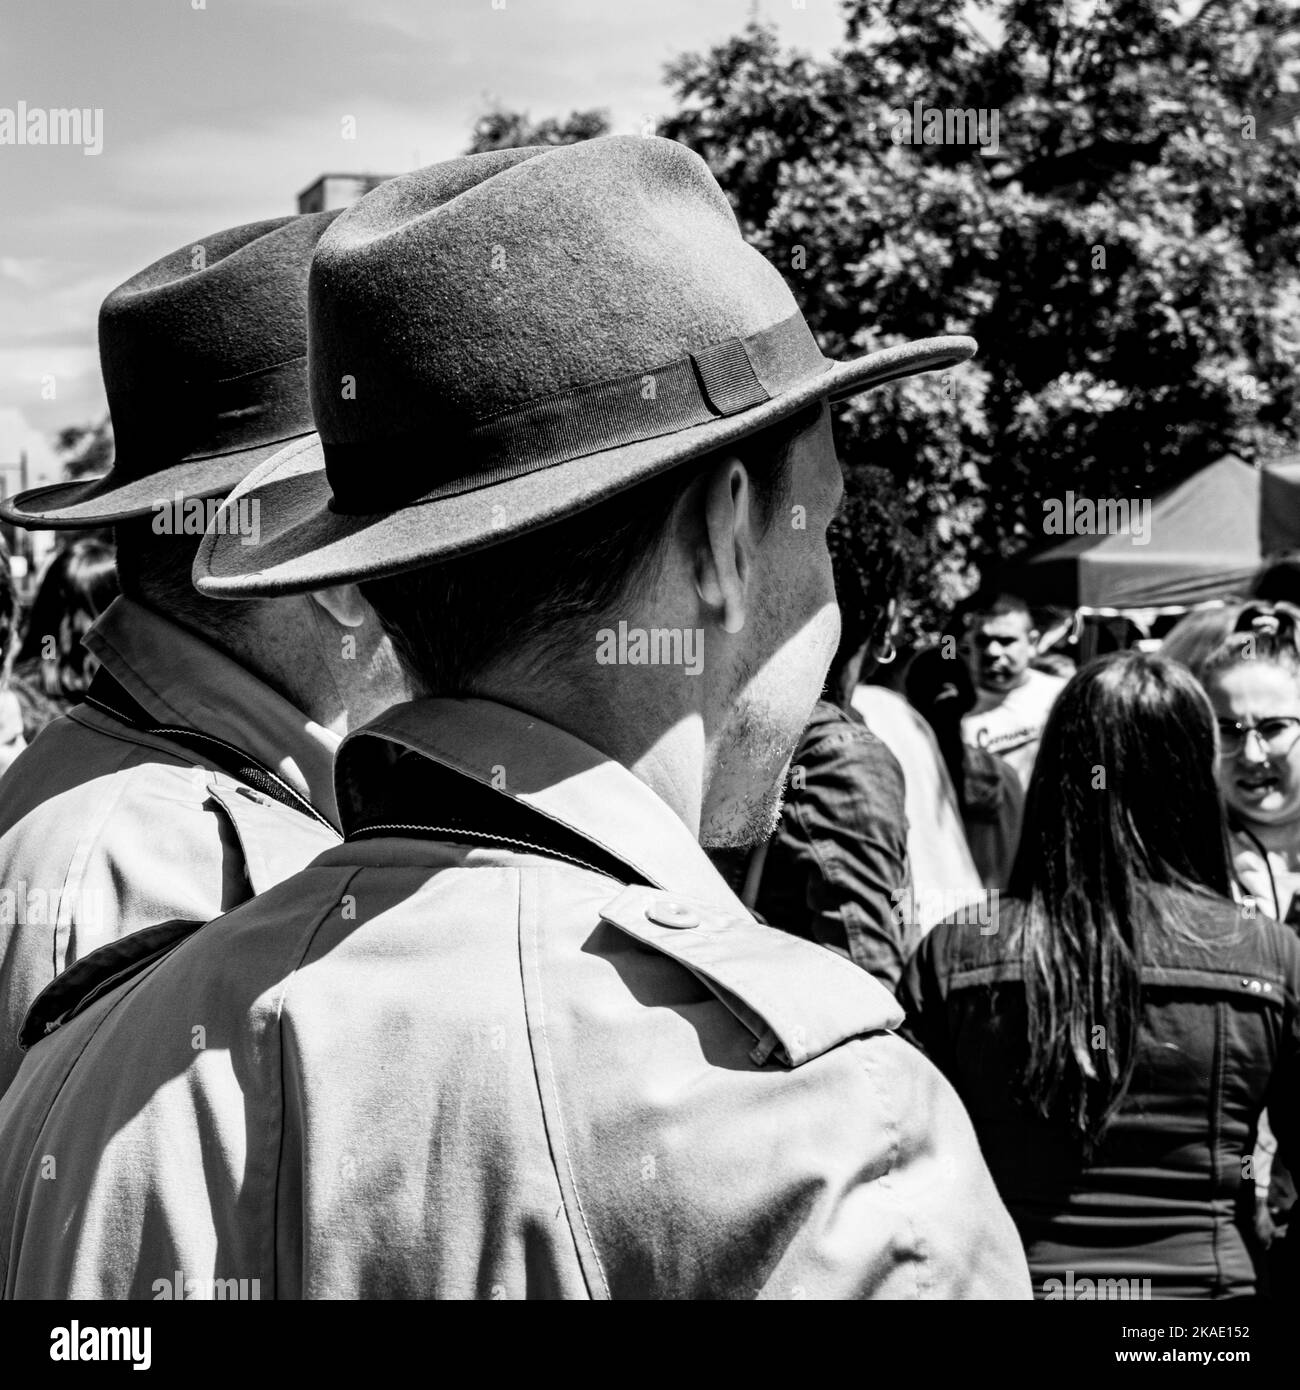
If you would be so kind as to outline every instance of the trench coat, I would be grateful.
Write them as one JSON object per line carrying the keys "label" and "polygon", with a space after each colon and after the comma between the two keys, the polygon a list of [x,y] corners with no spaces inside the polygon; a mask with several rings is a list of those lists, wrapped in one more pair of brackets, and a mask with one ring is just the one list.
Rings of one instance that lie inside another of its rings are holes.
{"label": "trench coat", "polygon": [[143,605],[118,597],[84,639],[103,667],[158,725],[179,726],[222,737],[251,753],[318,807],[325,824],[255,791],[171,740],[139,730],[87,701],[46,727],[0,778],[0,1092],[9,1084],[22,1058],[15,1039],[34,996],[79,957],[132,932],[170,921],[205,922],[301,869],[323,849],[338,842],[331,767],[340,739],[308,718],[231,658]]}
{"label": "trench coat", "polygon": [[174,1296],[290,1298],[1028,1298],[1027,1263],[959,1100],[939,1071],[893,1031],[903,1016],[889,992],[838,954],[760,924],[740,906],[679,816],[631,772],[562,730],[515,709],[484,700],[422,700],[398,707],[344,741],[335,778],[346,843],[137,969],[112,961],[105,994],[86,976],[83,1001],[37,1001],[59,1025],[32,1048],[0,1108],[0,1282],[7,1297],[165,1298]]}

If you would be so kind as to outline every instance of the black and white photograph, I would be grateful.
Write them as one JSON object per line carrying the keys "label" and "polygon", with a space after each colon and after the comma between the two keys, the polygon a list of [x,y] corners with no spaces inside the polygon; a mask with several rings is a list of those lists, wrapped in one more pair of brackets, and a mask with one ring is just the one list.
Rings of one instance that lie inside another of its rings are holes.
{"label": "black and white photograph", "polygon": [[[0,1326],[20,1371],[236,1372],[292,1336],[302,1372],[341,1370],[331,1343],[479,1336],[409,1303],[590,1300],[944,1303],[867,1314],[875,1365],[945,1375],[998,1365],[1050,1376],[1157,1365],[1293,1368],[1300,1234],[1290,1229],[1300,1163],[1300,2],[1270,0],[6,0],[0,24]],[[337,1310],[178,1310],[182,1303],[339,1303]]]}

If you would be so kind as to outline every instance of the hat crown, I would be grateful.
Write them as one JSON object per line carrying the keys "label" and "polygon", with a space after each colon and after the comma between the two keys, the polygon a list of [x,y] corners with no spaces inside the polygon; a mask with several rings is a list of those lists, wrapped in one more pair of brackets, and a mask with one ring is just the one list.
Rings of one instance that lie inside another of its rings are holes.
{"label": "hat crown", "polygon": [[392,179],[343,212],[318,243],[309,282],[309,373],[318,437],[292,445],[251,473],[226,503],[255,497],[262,512],[257,546],[230,545],[218,526],[205,535],[194,564],[201,592],[229,596],[286,592],[388,575],[505,543],[747,439],[810,405],[967,359],[976,345],[962,336],[890,344],[848,363],[824,358],[781,273],[745,242],[727,199],[702,160],[680,144],[652,137],[609,137],[576,145],[496,151],[451,161]]}
{"label": "hat crown", "polygon": [[797,314],[797,305],[779,272],[744,242],[728,200],[701,159],[681,144],[655,137],[613,136],[574,145],[491,152],[437,165],[390,181],[345,212],[322,239],[312,267],[310,294],[311,384],[316,423],[325,444],[361,444],[422,437],[431,442],[547,397],[652,370],[725,341],[746,337]]}
{"label": "hat crown", "polygon": [[339,214],[335,211],[260,221],[217,232],[174,250],[129,278],[107,295],[99,315],[100,360],[115,435],[116,471],[138,477],[175,460],[222,454],[300,435],[313,429],[305,374],[307,285],[311,256],[322,233]]}

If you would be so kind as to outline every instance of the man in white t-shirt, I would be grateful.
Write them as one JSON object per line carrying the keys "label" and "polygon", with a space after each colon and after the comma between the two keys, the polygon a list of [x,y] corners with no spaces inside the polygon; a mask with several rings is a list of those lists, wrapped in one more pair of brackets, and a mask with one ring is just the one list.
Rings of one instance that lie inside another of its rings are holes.
{"label": "man in white t-shirt", "polygon": [[962,720],[962,741],[1000,755],[1015,769],[1023,786],[1028,784],[1046,719],[1065,681],[1032,668],[1030,663],[1036,652],[1038,635],[1029,607],[1019,598],[1002,594],[986,608],[969,616],[965,648],[977,689],[976,705]]}

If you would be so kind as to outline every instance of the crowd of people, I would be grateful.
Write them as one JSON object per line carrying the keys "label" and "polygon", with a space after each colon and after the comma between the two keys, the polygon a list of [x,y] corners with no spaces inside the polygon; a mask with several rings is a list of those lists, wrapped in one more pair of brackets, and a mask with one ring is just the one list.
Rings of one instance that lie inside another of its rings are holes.
{"label": "crowd of people", "polygon": [[[104,302],[99,338],[118,451],[111,474],[9,499],[6,521],[66,534],[23,627],[8,597],[7,688],[68,706],[34,738],[24,706],[0,798],[0,1284],[6,1297],[551,1297],[1280,1298],[1296,1288],[1290,1218],[1300,1100],[1300,610],[1274,598],[1237,597],[1187,616],[1161,646],[1075,664],[1028,596],[981,591],[926,649],[901,658],[896,635],[919,551],[892,479],[875,470],[844,496],[828,400],[969,357],[963,337],[895,345],[842,364],[822,358],[777,271],[743,243],[723,193],[699,159],[668,140],[619,138],[471,156],[391,180],[350,209],[228,228],[146,267]],[[180,493],[212,501],[205,533],[156,523]]]}
{"label": "crowd of people", "polygon": [[[797,843],[801,871],[784,893],[746,898],[775,926],[812,935],[894,988],[908,1015],[904,1031],[944,1071],[967,1107],[999,1190],[1016,1222],[1039,1295],[1066,1280],[1137,1279],[1152,1297],[1206,1299],[1292,1293],[1296,1281],[1287,1247],[1300,1100],[1300,974],[1300,608],[1257,595],[1296,592],[1289,556],[1262,571],[1250,595],[1230,596],[1187,614],[1162,640],[1077,665],[1059,628],[1046,639],[1027,600],[1009,593],[981,593],[955,614],[947,634],[908,661],[900,685],[934,734],[930,745],[898,737],[896,721],[881,742],[863,721],[825,758],[826,716],[815,718],[796,754],[779,829],[757,860]],[[898,509],[860,510],[835,563],[846,633],[879,635],[894,619],[911,541]],[[960,850],[912,859],[901,787],[915,775],[954,803],[983,891],[972,890]],[[949,913],[935,924],[911,906],[919,890]],[[859,690],[861,708],[878,711],[884,691]],[[873,584],[854,585],[869,554]]]}

